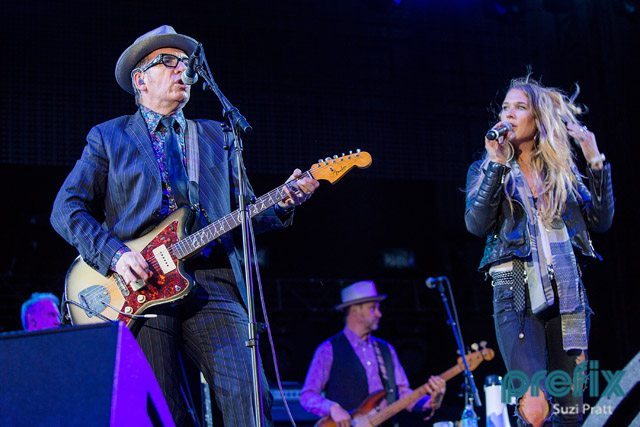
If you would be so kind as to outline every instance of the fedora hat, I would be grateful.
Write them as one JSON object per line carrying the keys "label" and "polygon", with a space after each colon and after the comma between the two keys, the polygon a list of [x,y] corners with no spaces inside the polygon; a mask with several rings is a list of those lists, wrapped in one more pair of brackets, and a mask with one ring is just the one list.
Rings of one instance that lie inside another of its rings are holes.
{"label": "fedora hat", "polygon": [[338,311],[351,305],[374,301],[381,301],[386,299],[387,295],[378,295],[374,281],[359,281],[344,288],[341,292],[341,303],[335,307]]}
{"label": "fedora hat", "polygon": [[164,25],[142,35],[120,55],[115,68],[115,76],[118,83],[124,90],[132,94],[134,93],[131,78],[131,73],[138,62],[150,53],[157,49],[170,47],[183,50],[187,55],[191,55],[199,42],[188,36],[176,33],[173,27],[168,25]]}

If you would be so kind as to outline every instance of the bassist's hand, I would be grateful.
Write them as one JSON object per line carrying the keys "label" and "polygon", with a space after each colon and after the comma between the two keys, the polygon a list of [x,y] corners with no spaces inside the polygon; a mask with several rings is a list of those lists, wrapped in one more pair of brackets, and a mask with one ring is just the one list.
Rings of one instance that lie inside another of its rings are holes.
{"label": "bassist's hand", "polygon": [[338,427],[349,427],[350,425],[351,417],[349,413],[345,410],[337,403],[330,407],[330,415],[332,419]]}
{"label": "bassist's hand", "polygon": [[427,384],[427,389],[432,398],[428,402],[430,408],[435,410],[440,407],[446,391],[446,382],[439,376],[431,376]]}
{"label": "bassist's hand", "polygon": [[124,253],[123,253],[117,262],[115,268],[116,272],[124,279],[127,284],[129,284],[139,279],[145,281],[150,277],[151,273],[148,268],[149,267],[145,259],[139,252],[133,251],[129,251]]}

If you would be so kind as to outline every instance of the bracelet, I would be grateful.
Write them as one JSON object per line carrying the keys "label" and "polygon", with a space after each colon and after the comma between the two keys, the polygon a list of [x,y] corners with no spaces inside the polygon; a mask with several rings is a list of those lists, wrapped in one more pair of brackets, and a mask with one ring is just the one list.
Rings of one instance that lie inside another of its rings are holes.
{"label": "bracelet", "polygon": [[599,155],[592,159],[587,161],[587,162],[591,168],[594,168],[595,165],[599,163],[603,163],[606,159],[605,155],[602,153],[599,154]]}

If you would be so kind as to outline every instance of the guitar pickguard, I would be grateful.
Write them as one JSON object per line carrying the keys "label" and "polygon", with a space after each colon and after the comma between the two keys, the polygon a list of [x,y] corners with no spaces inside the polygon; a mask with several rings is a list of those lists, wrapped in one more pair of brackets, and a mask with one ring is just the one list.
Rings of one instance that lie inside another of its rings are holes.
{"label": "guitar pickguard", "polygon": [[[147,261],[151,275],[142,288],[136,291],[132,291],[126,298],[126,302],[123,311],[130,313],[136,313],[145,305],[154,305],[153,302],[167,302],[182,296],[189,287],[189,281],[181,273],[178,267],[180,263],[170,252],[168,248],[178,241],[178,221],[173,221],[159,232],[140,252]],[[128,317],[120,314],[120,320],[129,321]],[[160,263],[156,254],[160,254],[161,259]]]}

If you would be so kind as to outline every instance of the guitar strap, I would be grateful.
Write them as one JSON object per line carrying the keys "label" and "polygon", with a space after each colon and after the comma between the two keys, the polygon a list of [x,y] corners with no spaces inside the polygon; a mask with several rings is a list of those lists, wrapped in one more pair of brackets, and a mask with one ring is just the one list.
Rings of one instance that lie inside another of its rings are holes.
{"label": "guitar strap", "polygon": [[[229,125],[225,123],[221,123],[224,139],[224,149],[229,151],[234,150],[235,144],[235,136],[233,131]],[[238,174],[232,174],[233,178],[233,184],[237,190],[240,188],[240,183],[238,179]],[[243,160],[241,163],[242,173],[245,178],[247,177],[247,173]],[[249,200],[247,191],[245,191],[246,204],[253,203],[253,200]],[[246,189],[249,190],[250,188]]]}
{"label": "guitar strap", "polygon": [[187,120],[187,136],[186,140],[187,160],[187,171],[189,182],[188,188],[189,200],[192,206],[199,206],[199,158],[198,135],[198,131],[196,122],[192,120]]}
{"label": "guitar strap", "polygon": [[[381,341],[372,336],[374,349],[377,357],[379,373],[385,390],[386,390],[386,399],[389,404],[397,400],[395,375],[395,371],[390,353],[387,346],[384,353],[380,350]],[[382,345],[386,345],[382,341]]]}
{"label": "guitar strap", "polygon": [[[200,212],[210,225],[212,222],[205,209],[199,203],[199,151],[198,126],[196,122],[192,120],[187,120],[187,136],[186,140],[187,146],[187,171],[189,182],[189,199],[192,209]],[[224,149],[229,150],[233,145],[233,133],[227,125],[222,124],[222,128],[224,140]]]}
{"label": "guitar strap", "polygon": [[[187,120],[187,136],[186,140],[187,144],[187,171],[189,182],[189,199],[192,210],[200,212],[208,224],[212,222],[204,208],[199,204],[199,151],[198,126],[196,122],[192,120]],[[225,136],[225,145],[226,143],[226,134]]]}

